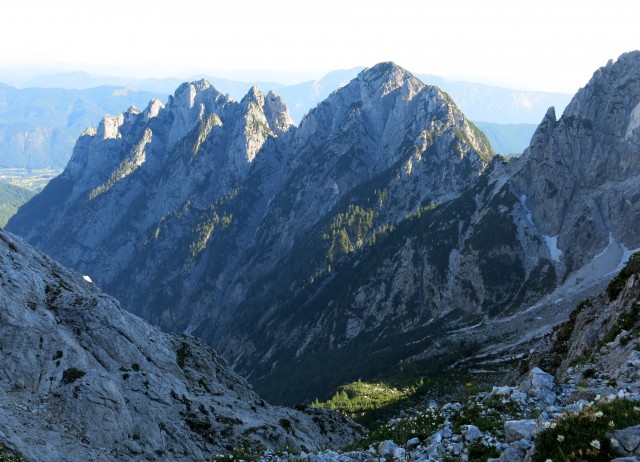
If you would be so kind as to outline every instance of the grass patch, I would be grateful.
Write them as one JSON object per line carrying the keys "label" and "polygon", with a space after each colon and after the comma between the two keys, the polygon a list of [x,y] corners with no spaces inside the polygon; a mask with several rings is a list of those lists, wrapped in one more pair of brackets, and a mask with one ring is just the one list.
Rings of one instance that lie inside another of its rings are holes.
{"label": "grass patch", "polygon": [[444,424],[444,417],[439,410],[427,408],[419,411],[413,411],[411,415],[405,417],[394,419],[370,432],[367,436],[357,443],[346,449],[367,449],[369,445],[390,439],[401,444],[412,438],[417,437],[423,440],[437,431],[439,425]]}
{"label": "grass patch", "polygon": [[406,389],[399,389],[388,385],[384,383],[369,383],[358,381],[340,387],[332,397],[325,402],[320,402],[316,399],[312,406],[318,408],[331,409],[354,418],[368,411],[376,410],[389,405],[404,401],[407,399],[410,390]]}
{"label": "grass patch", "polygon": [[579,413],[566,416],[539,433],[536,439],[536,452],[534,462],[543,462],[548,459],[555,460],[573,461],[588,460],[592,462],[597,461],[608,461],[618,457],[615,445],[606,435],[617,429],[621,429],[640,424],[640,403],[624,399],[619,399],[609,402],[603,402],[587,408]]}

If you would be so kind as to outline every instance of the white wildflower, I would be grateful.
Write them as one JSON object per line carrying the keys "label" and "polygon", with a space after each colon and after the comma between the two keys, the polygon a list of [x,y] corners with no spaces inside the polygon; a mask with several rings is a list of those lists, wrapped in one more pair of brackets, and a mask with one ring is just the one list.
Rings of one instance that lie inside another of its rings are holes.
{"label": "white wildflower", "polygon": [[601,446],[599,440],[595,439],[591,441],[590,445],[594,448],[598,450],[602,447]]}
{"label": "white wildflower", "polygon": [[558,435],[557,438],[558,442],[563,442],[565,438],[563,435]]}

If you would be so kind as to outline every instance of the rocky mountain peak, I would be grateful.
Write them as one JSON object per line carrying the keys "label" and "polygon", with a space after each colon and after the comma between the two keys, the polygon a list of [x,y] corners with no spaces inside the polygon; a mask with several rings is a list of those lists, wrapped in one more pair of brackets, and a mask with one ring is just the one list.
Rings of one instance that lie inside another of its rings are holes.
{"label": "rocky mountain peak", "polygon": [[556,112],[554,107],[549,107],[543,119],[537,128],[532,137],[531,144],[539,144],[537,143],[547,142],[557,124]]}
{"label": "rocky mountain peak", "polygon": [[283,98],[271,91],[265,97],[264,109],[265,115],[270,126],[275,135],[279,136],[288,131],[293,126],[293,122],[289,114],[287,106]]}
{"label": "rocky mountain peak", "polygon": [[154,99],[150,100],[147,106],[143,112],[143,116],[146,121],[158,116],[161,110],[165,108],[164,103],[159,100],[154,98]]}
{"label": "rocky mountain peak", "polygon": [[106,115],[101,121],[98,127],[97,134],[98,138],[103,139],[116,139],[122,136],[119,129],[125,121],[124,114],[121,114],[117,116]]}
{"label": "rocky mountain peak", "polygon": [[636,248],[640,243],[631,221],[640,218],[640,206],[637,199],[640,195],[640,128],[640,51],[625,54],[596,71],[590,81],[574,97],[558,121],[550,108],[533,137],[530,145],[521,158],[511,163],[514,185],[531,213],[532,222],[548,239],[556,239],[560,252],[568,249],[562,260],[564,266],[560,271],[570,273],[602,253],[614,252],[609,258],[619,260],[625,249]]}
{"label": "rocky mountain peak", "polygon": [[357,76],[357,80],[360,81],[364,88],[370,91],[370,96],[376,98],[383,97],[397,89],[403,88],[407,93],[406,97],[409,101],[425,86],[422,82],[405,69],[392,62],[383,62],[364,70]]}
{"label": "rocky mountain peak", "polygon": [[255,103],[260,107],[264,106],[264,94],[257,85],[253,85],[246,94],[241,101],[241,105],[247,105],[251,103]]}
{"label": "rocky mountain peak", "polygon": [[229,97],[219,93],[206,79],[202,79],[197,81],[181,84],[173,95],[169,97],[167,108],[173,116],[173,120],[168,139],[168,146],[170,150],[177,141],[183,137],[196,126],[196,124],[203,120],[211,114],[222,112],[231,102]]}

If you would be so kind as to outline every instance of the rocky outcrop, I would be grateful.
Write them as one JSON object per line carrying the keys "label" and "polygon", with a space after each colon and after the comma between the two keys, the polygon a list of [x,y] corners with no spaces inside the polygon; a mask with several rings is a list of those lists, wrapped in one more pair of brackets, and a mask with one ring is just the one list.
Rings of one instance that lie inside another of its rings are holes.
{"label": "rocky outcrop", "polygon": [[0,230],[0,347],[3,357],[0,369],[0,445],[20,453],[34,461],[207,460],[215,454],[230,453],[235,447],[257,450],[286,446],[293,449],[310,451],[328,446],[341,447],[359,435],[359,427],[336,414],[309,409],[303,412],[272,406],[260,399],[245,381],[228,369],[227,363],[202,342],[189,336],[166,334],[121,308],[117,301],[101,292],[88,278],[74,273],[33,249],[15,236]]}
{"label": "rocky outcrop", "polygon": [[597,254],[615,246],[632,249],[640,246],[639,230],[633,225],[640,219],[640,181],[640,130],[636,130],[640,100],[640,52],[623,54],[619,59],[596,71],[589,83],[575,96],[558,121],[552,109],[548,112],[521,159],[513,162],[513,184],[518,193],[524,195],[534,223],[542,233],[553,238],[559,250],[565,253],[562,260],[569,274],[593,259]]}

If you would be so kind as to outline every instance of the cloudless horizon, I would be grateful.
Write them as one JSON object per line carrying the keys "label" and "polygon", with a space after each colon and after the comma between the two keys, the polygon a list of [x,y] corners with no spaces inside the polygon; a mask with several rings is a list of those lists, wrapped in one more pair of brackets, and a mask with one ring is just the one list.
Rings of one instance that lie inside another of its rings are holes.
{"label": "cloudless horizon", "polygon": [[640,15],[640,5],[626,0],[604,2],[561,0],[484,1],[464,0],[436,3],[418,0],[374,1],[365,3],[328,0],[321,2],[238,0],[223,3],[192,0],[151,2],[114,0],[104,3],[63,0],[54,3],[41,0],[24,0],[0,5],[0,69],[41,69],[46,72],[82,71],[90,73],[137,78],[189,77],[203,74],[242,81],[271,81],[289,84],[319,78],[333,70],[370,66],[382,61],[393,61],[416,74],[433,74],[453,80],[467,80],[520,89],[574,93],[587,82],[595,70],[624,52],[640,49],[640,30],[635,22]]}

